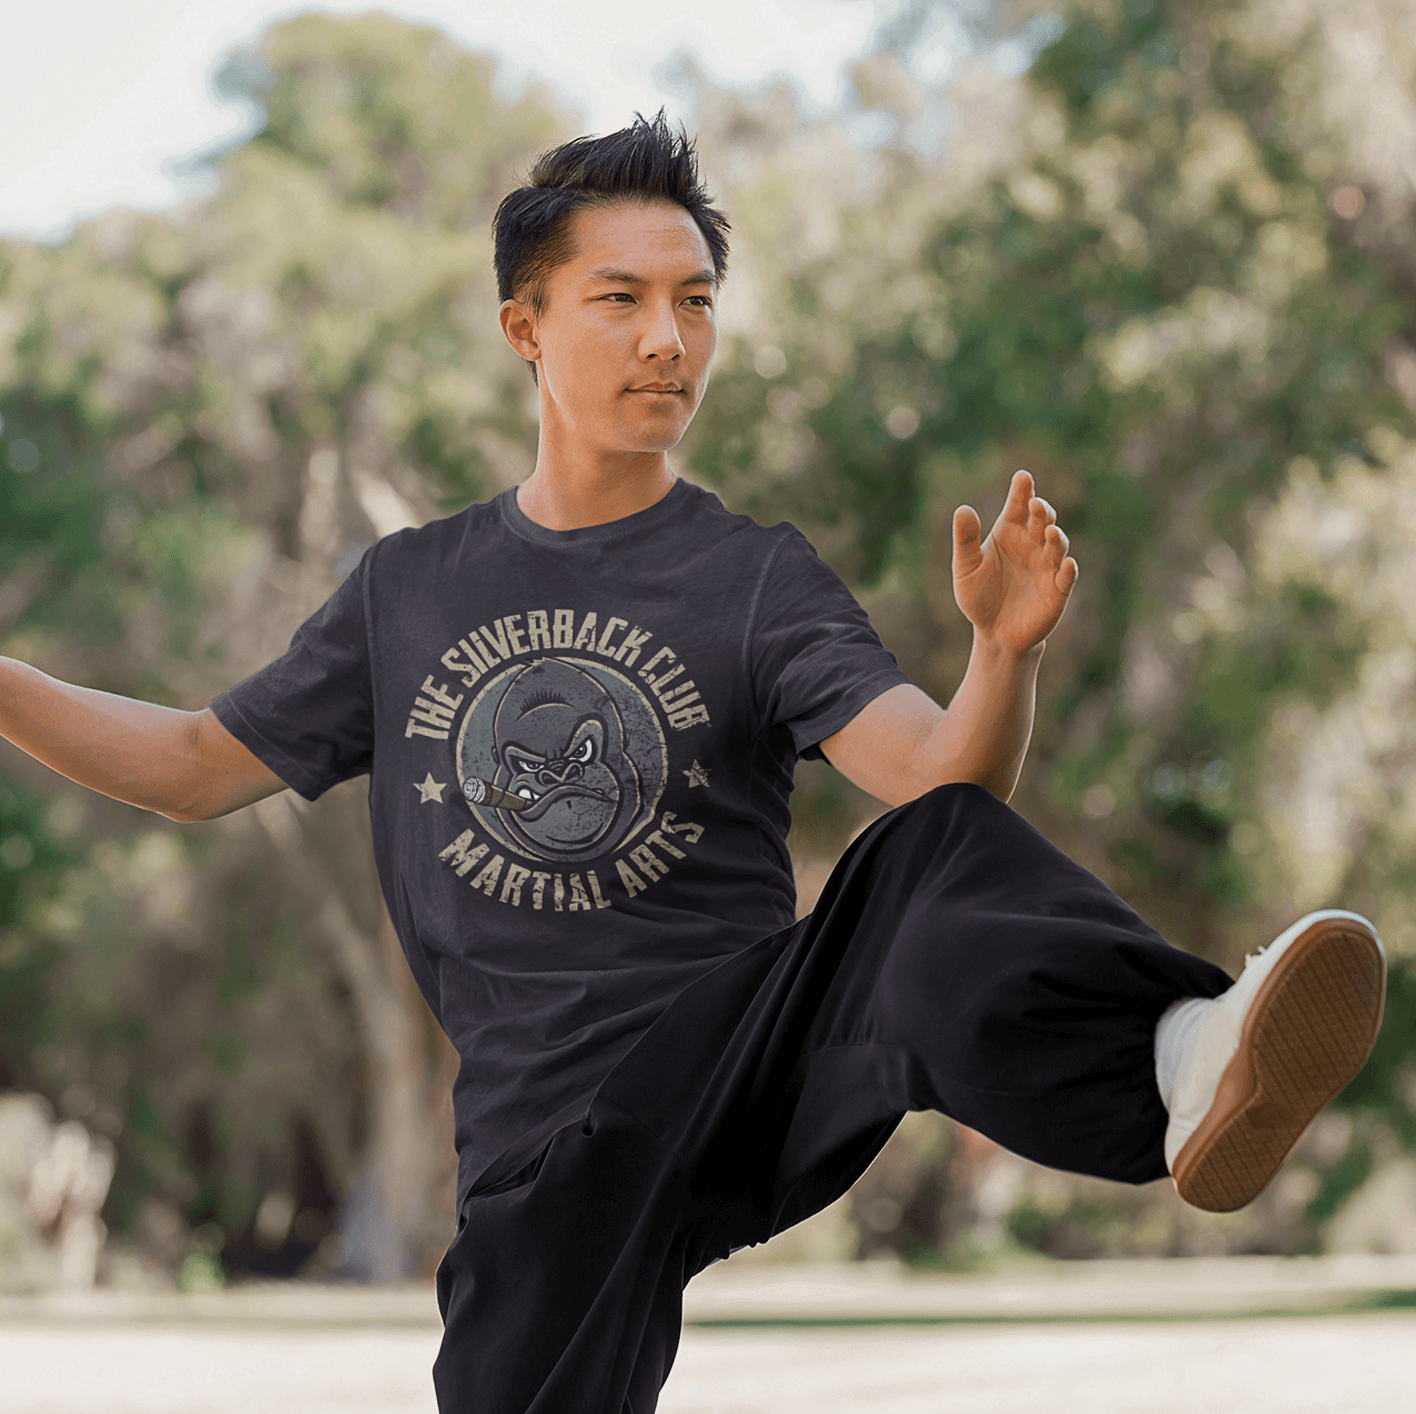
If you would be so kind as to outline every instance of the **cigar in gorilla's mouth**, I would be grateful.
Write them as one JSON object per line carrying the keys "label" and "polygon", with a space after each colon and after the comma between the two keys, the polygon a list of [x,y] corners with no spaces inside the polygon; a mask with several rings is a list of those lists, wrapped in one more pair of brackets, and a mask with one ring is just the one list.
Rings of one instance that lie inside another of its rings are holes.
{"label": "cigar in gorilla's mouth", "polygon": [[470,803],[476,805],[485,805],[517,811],[529,810],[538,802],[512,793],[477,777],[468,777],[464,783],[464,794]]}

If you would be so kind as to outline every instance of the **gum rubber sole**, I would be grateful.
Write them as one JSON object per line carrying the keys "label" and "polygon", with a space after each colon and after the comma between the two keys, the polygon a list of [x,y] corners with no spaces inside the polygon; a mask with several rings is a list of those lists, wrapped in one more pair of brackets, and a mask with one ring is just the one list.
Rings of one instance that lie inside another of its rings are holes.
{"label": "gum rubber sole", "polygon": [[1194,1207],[1215,1212],[1232,1212],[1247,1205],[1263,1191],[1317,1112],[1355,1077],[1372,1051],[1381,1024],[1385,992],[1385,958],[1376,935],[1351,918],[1317,920],[1286,949],[1250,1004],[1236,1051],[1222,1075],[1209,1111],[1177,1155],[1171,1172],[1179,1196]]}

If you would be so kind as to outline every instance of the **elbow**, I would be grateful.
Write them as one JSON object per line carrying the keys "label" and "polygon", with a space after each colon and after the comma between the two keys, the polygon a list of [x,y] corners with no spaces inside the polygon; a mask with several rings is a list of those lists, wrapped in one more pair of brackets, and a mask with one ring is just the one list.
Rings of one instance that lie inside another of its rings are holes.
{"label": "elbow", "polygon": [[202,725],[203,712],[191,712],[185,725],[185,738],[181,766],[168,781],[168,802],[150,807],[156,813],[176,823],[193,823],[209,820],[220,812],[211,808],[210,791],[204,788],[209,774],[206,766]]}
{"label": "elbow", "polygon": [[188,805],[168,808],[150,807],[151,811],[170,821],[183,824],[206,821],[213,818],[212,814],[194,803]]}
{"label": "elbow", "polygon": [[1012,774],[983,771],[956,770],[942,772],[927,778],[917,778],[909,783],[907,794],[902,791],[899,803],[917,798],[945,785],[971,785],[984,789],[1005,804],[1009,802],[1017,785],[1017,776]]}
{"label": "elbow", "polygon": [[203,789],[199,771],[196,780],[185,781],[181,790],[170,789],[164,792],[167,798],[146,806],[150,811],[176,823],[191,823],[209,820],[222,811],[213,808],[209,791]]}

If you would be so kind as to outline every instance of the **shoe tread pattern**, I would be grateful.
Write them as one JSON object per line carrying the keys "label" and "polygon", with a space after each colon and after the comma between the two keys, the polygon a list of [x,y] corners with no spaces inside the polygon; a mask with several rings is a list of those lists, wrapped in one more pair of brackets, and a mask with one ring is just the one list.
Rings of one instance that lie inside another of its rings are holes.
{"label": "shoe tread pattern", "polygon": [[1344,920],[1325,920],[1316,923],[1285,951],[1251,1003],[1237,1050],[1221,1078],[1212,1107],[1175,1159],[1173,1175],[1179,1196],[1196,1208],[1229,1213],[1247,1205],[1263,1191],[1317,1112],[1355,1077],[1370,1054],[1380,1027],[1385,991],[1385,961],[1378,941],[1364,929]]}

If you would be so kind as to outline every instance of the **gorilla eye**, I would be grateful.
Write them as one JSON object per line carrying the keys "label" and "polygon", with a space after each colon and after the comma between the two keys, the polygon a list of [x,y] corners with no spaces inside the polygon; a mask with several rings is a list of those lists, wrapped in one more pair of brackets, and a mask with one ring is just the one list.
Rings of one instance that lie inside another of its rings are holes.
{"label": "gorilla eye", "polygon": [[593,738],[587,737],[580,747],[574,754],[573,759],[579,762],[590,762],[594,756],[594,743]]}

